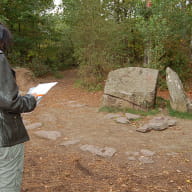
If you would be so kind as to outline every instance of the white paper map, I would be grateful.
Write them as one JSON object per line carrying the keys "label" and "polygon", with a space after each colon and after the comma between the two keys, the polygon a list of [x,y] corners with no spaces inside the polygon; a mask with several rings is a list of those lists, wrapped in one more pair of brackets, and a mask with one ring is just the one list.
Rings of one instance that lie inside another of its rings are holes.
{"label": "white paper map", "polygon": [[28,92],[28,94],[32,94],[34,93],[38,95],[37,100],[38,104],[39,102],[44,95],[47,94],[48,91],[58,83],[59,82],[52,82],[50,83],[43,83],[39,84],[35,87],[30,88]]}

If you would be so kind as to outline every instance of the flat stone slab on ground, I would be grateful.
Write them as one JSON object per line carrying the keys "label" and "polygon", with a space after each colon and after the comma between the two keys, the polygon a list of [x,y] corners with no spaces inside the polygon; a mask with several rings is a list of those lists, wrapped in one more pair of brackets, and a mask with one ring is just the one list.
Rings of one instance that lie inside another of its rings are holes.
{"label": "flat stone slab on ground", "polygon": [[87,151],[93,154],[98,155],[104,157],[111,157],[116,153],[116,149],[108,147],[101,148],[93,145],[91,145],[85,144],[87,145],[83,145],[79,148],[83,151]]}
{"label": "flat stone slab on ground", "polygon": [[125,117],[126,116],[128,120],[133,120],[141,118],[141,116],[139,115],[137,115],[129,113],[125,113]]}
{"label": "flat stone slab on ground", "polygon": [[129,158],[128,156],[128,160],[131,161],[136,161],[137,160],[134,156],[130,156]]}
{"label": "flat stone slab on ground", "polygon": [[78,139],[74,140],[71,140],[62,142],[60,145],[63,146],[67,146],[76,144],[80,142],[80,140]]}
{"label": "flat stone slab on ground", "polygon": [[139,156],[139,161],[144,164],[150,164],[154,163],[153,159],[152,159],[149,157],[141,156],[140,158]]}
{"label": "flat stone slab on ground", "polygon": [[174,126],[177,124],[177,121],[173,119],[169,119],[171,120],[168,120],[168,125],[169,127]]}
{"label": "flat stone slab on ground", "polygon": [[115,121],[118,123],[126,124],[130,122],[129,121],[126,117],[118,117],[120,118],[116,118]]}
{"label": "flat stone slab on ground", "polygon": [[61,133],[57,131],[39,131],[35,132],[36,135],[42,138],[53,140],[55,140],[60,137],[61,137]]}
{"label": "flat stone slab on ground", "polygon": [[168,117],[160,116],[159,117],[155,117],[148,122],[150,123],[145,124],[137,129],[136,130],[136,131],[144,133],[148,132],[152,130],[161,131],[166,129],[172,126],[175,126],[177,122],[177,121],[173,119],[169,119]]}
{"label": "flat stone slab on ground", "polygon": [[168,126],[168,122],[166,121],[161,121],[163,122],[159,122],[149,123],[148,126],[152,128],[151,129],[158,131],[161,131],[166,129],[170,126]]}
{"label": "flat stone slab on ground", "polygon": [[151,156],[155,155],[155,152],[151,151],[147,149],[141,149],[140,152],[145,156]]}
{"label": "flat stone slab on ground", "polygon": [[168,156],[177,156],[179,154],[175,152],[170,152],[165,154]]}
{"label": "flat stone slab on ground", "polygon": [[155,117],[149,121],[149,123],[153,123],[166,121],[168,124],[168,126],[175,126],[177,122],[178,121],[174,119],[170,119],[170,117],[162,116],[158,116],[156,117]]}
{"label": "flat stone slab on ground", "polygon": [[147,149],[141,149],[140,152],[125,152],[126,155],[128,155],[128,160],[133,161],[138,160],[143,163],[152,163],[154,162],[152,158],[152,156],[156,155],[154,154],[156,153]]}
{"label": "flat stone slab on ground", "polygon": [[110,113],[104,116],[105,119],[111,119],[121,117],[121,115],[120,114]]}
{"label": "flat stone slab on ground", "polygon": [[146,133],[151,131],[152,129],[148,124],[144,124],[144,125],[136,129],[136,131],[143,133]]}
{"label": "flat stone slab on ground", "polygon": [[151,123],[160,122],[168,120],[168,118],[164,116],[158,116],[153,118],[148,122]]}
{"label": "flat stone slab on ground", "polygon": [[168,122],[155,122],[157,123],[153,122],[155,123],[149,123],[144,125],[137,129],[136,130],[136,131],[144,133],[148,132],[152,130],[161,131],[166,129],[170,126],[168,126]]}
{"label": "flat stone slab on ground", "polygon": [[38,122],[36,123],[30,124],[26,126],[26,128],[27,130],[31,129],[35,129],[41,127],[42,125],[42,123]]}

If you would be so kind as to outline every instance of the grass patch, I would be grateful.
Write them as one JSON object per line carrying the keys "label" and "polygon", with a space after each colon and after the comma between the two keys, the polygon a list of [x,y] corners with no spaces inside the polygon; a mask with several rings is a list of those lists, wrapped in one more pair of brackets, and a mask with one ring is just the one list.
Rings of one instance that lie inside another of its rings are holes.
{"label": "grass patch", "polygon": [[154,109],[147,111],[142,111],[133,109],[125,108],[124,109],[115,107],[101,107],[99,110],[99,112],[103,112],[114,113],[121,112],[125,113],[129,113],[141,115],[143,116],[154,115],[159,113],[159,111],[156,107],[156,109]]}
{"label": "grass patch", "polygon": [[176,111],[171,108],[170,103],[169,103],[167,108],[168,108],[169,115],[177,118],[183,119],[187,119],[192,120],[192,113],[184,112],[180,112]]}
{"label": "grass patch", "polygon": [[156,108],[167,108],[169,101],[161,97],[157,96],[156,99],[155,109]]}
{"label": "grass patch", "polygon": [[75,81],[74,86],[76,88],[82,88],[90,92],[94,92],[103,90],[103,86],[102,83],[94,84],[94,85],[87,83],[86,83],[82,80],[79,79]]}
{"label": "grass patch", "polygon": [[156,104],[154,109],[147,111],[134,110],[134,109],[125,108],[109,107],[102,107],[98,110],[101,112],[115,113],[119,112],[128,113],[136,114],[144,116],[155,115],[159,113],[159,108],[165,108],[167,109],[170,116],[182,119],[187,119],[192,120],[192,113],[184,112],[179,112],[172,109],[170,104],[169,100],[167,100],[161,97],[157,97],[156,100]]}

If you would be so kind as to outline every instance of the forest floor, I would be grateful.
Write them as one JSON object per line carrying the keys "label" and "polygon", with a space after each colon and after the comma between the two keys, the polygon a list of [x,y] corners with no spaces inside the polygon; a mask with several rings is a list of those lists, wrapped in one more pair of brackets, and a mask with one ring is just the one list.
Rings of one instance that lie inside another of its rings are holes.
{"label": "forest floor", "polygon": [[[41,127],[28,130],[31,140],[25,144],[25,162],[23,184],[23,192],[192,192],[192,120],[187,120],[177,119],[177,125],[166,130],[162,131],[153,131],[146,133],[135,132],[137,128],[155,116],[147,116],[128,124],[120,124],[111,119],[105,118],[107,112],[98,112],[101,103],[102,91],[94,93],[90,92],[74,87],[74,83],[77,77],[73,69],[63,72],[63,78],[58,80],[51,77],[37,79],[35,83],[57,81],[59,82],[43,99],[34,111],[23,115],[24,120],[26,124],[41,123]],[[85,144],[101,147],[109,147],[115,149],[116,153],[111,157],[104,157],[80,150],[80,147]],[[58,131],[62,135],[55,140],[39,138],[35,133],[40,130],[49,131]],[[60,143],[67,141],[78,140],[76,144],[64,146]],[[159,95],[168,96],[166,92],[160,92]],[[141,153],[145,150],[149,150],[147,155]],[[148,159],[149,161],[142,161],[142,159]],[[158,113],[156,116],[163,115]]]}

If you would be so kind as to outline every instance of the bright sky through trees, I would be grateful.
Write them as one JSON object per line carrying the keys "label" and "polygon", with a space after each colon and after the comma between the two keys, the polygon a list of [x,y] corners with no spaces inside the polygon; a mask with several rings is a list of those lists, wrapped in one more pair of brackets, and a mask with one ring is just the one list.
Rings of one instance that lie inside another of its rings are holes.
{"label": "bright sky through trees", "polygon": [[62,0],[53,0],[54,4],[55,4],[55,8],[52,10],[48,12],[50,13],[54,13],[52,14],[56,13],[60,13],[64,10],[59,6],[62,4]]}
{"label": "bright sky through trees", "polygon": [[62,2],[62,0],[54,0],[54,4],[56,5],[60,5]]}

